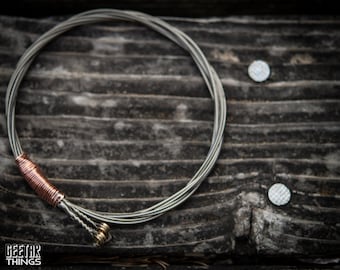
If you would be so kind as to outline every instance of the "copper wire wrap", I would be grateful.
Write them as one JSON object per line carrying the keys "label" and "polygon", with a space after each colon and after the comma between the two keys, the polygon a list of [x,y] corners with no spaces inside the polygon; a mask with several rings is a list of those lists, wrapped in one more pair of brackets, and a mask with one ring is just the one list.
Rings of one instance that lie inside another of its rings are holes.
{"label": "copper wire wrap", "polygon": [[31,187],[38,195],[42,199],[51,205],[56,207],[64,197],[64,194],[59,191],[55,186],[51,184],[36,163],[30,160],[27,154],[23,153],[16,158],[16,163],[25,179]]}

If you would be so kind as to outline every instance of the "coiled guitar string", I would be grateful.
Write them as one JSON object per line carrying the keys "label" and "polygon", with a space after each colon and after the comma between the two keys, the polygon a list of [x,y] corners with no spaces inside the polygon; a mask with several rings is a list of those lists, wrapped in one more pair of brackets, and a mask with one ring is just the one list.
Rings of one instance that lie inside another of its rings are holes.
{"label": "coiled guitar string", "polygon": [[19,60],[10,80],[6,94],[6,117],[9,142],[14,156],[17,159],[24,154],[15,126],[15,111],[17,94],[20,84],[28,70],[31,64],[42,49],[52,40],[63,33],[75,27],[92,23],[120,20],[140,23],[150,28],[171,40],[190,54],[197,66],[207,86],[214,103],[214,118],[213,131],[210,148],[204,161],[187,185],[169,197],[146,209],[125,213],[119,213],[103,212],[87,209],[70,201],[65,197],[60,200],[57,205],[76,220],[92,234],[95,234],[95,229],[90,229],[98,227],[98,221],[119,224],[133,224],[145,222],[153,219],[172,209],[182,203],[191,196],[210,172],[218,158],[222,145],[227,113],[226,100],[222,84],[214,69],[209,63],[199,47],[191,38],[181,31],[160,19],[143,13],[132,11],[126,11],[111,9],[97,9],[78,14],[57,25],[38,38],[25,52]]}

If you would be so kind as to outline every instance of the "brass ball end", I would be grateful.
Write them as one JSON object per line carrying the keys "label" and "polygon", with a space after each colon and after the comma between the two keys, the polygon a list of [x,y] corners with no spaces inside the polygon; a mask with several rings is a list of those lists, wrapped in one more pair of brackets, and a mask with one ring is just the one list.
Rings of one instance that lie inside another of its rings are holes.
{"label": "brass ball end", "polygon": [[109,233],[110,229],[109,225],[108,224],[103,222],[103,223],[100,224],[98,228],[98,231],[100,231],[107,235]]}
{"label": "brass ball end", "polygon": [[94,235],[95,245],[98,246],[102,246],[107,240],[108,239],[107,235],[106,235],[102,232],[97,232],[95,236]]}
{"label": "brass ball end", "polygon": [[111,237],[109,233],[110,229],[109,225],[105,223],[101,223],[97,228],[97,231],[95,235],[94,236],[95,245],[97,246],[101,246],[107,242]]}

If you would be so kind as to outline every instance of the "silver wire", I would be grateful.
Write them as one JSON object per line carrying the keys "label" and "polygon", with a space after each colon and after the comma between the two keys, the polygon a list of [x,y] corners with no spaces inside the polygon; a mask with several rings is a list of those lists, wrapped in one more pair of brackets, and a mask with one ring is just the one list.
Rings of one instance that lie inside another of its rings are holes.
{"label": "silver wire", "polygon": [[125,213],[119,213],[103,212],[87,209],[73,203],[65,198],[59,206],[65,210],[72,216],[76,215],[80,218],[84,219],[88,218],[88,223],[92,219],[103,222],[121,224],[132,224],[145,222],[156,218],[187,200],[193,194],[210,172],[214,166],[219,155],[222,145],[227,113],[226,99],[222,84],[217,74],[206,58],[201,50],[195,42],[188,36],[180,30],[160,19],[143,13],[132,11],[126,11],[111,9],[97,9],[78,14],[55,26],[40,37],[27,49],[18,62],[16,68],[11,77],[6,94],[6,113],[7,127],[10,146],[15,157],[20,156],[23,152],[17,133],[15,125],[15,110],[17,94],[20,84],[34,59],[44,47],[52,40],[63,33],[75,27],[91,23],[95,23],[107,21],[118,20],[136,22],[145,25],[171,40],[190,54],[197,66],[206,84],[214,103],[214,118],[213,131],[210,148],[206,157],[201,166],[185,187],[175,193],[169,197],[148,208],[137,211]]}

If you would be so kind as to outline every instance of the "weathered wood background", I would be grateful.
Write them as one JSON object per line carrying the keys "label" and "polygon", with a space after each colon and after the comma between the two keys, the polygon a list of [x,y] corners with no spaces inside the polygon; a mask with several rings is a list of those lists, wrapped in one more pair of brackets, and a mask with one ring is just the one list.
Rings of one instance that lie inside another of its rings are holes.
{"label": "weathered wood background", "polygon": [[[157,257],[208,263],[217,260],[229,262],[284,256],[304,262],[334,263],[340,260],[340,64],[340,18],[280,17],[230,17],[215,19],[165,18],[190,35],[202,48],[222,79],[228,99],[228,120],[222,152],[214,170],[195,195],[180,207],[151,222],[130,226],[112,226],[113,241],[101,249],[90,247],[91,240],[86,232],[60,211],[47,206],[27,187],[13,162],[5,132],[4,97],[9,78],[20,55],[39,35],[53,26],[61,18],[31,19],[0,16],[0,100],[1,104],[0,135],[1,214],[0,233],[2,243],[22,241],[42,243],[44,251],[65,258],[65,253],[73,256],[89,254],[95,257],[72,257],[67,260],[96,260],[98,255],[112,262],[117,257]],[[37,59],[21,87],[18,99],[17,125],[24,149],[38,162],[52,181],[66,193],[70,200],[90,208],[107,211],[130,211],[144,208],[168,196],[183,186],[199,167],[209,148],[212,131],[213,107],[206,88],[190,57],[174,45],[157,34],[139,25],[118,22],[78,28],[64,35],[50,45]],[[265,193],[274,182],[284,182],[292,191],[292,200],[287,206],[279,208],[270,204]],[[273,73],[268,81],[260,84],[253,83],[247,76],[248,63],[261,58],[270,64]]]}

